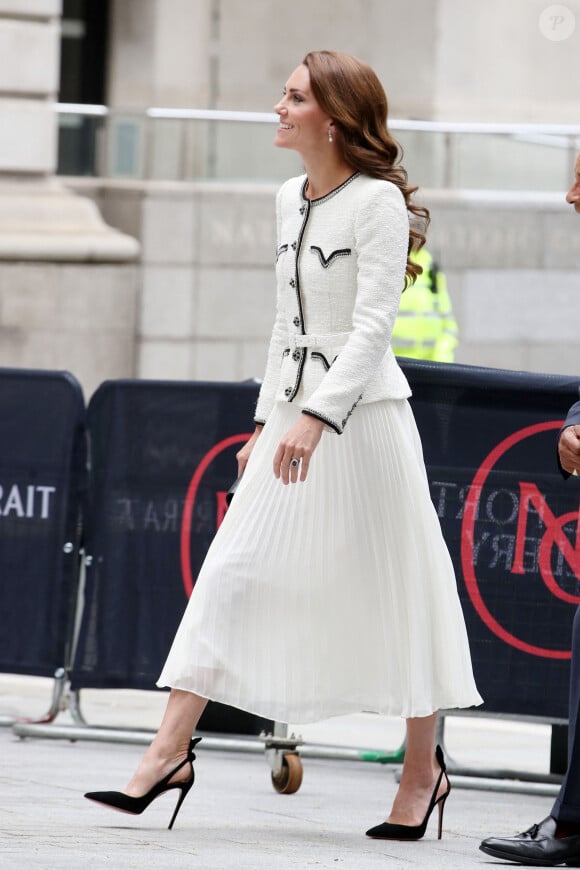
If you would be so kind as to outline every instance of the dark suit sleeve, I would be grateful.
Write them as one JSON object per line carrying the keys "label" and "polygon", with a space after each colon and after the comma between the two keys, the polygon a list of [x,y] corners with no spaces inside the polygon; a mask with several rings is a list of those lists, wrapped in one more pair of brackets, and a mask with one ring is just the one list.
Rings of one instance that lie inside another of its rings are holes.
{"label": "dark suit sleeve", "polygon": [[[558,435],[558,441],[562,431],[567,427],[573,425],[580,425],[580,401],[578,401],[570,408],[563,426]],[[557,460],[560,471],[566,480],[571,475],[563,469],[560,463],[559,457],[557,454]]]}

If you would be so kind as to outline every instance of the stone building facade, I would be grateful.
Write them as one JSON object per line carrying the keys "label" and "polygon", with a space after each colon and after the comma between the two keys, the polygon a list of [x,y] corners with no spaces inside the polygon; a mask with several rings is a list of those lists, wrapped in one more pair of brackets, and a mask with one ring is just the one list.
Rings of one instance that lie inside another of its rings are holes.
{"label": "stone building facade", "polygon": [[[0,365],[68,369],[79,377],[88,395],[106,377],[139,377],[235,380],[261,375],[273,312],[274,183],[231,181],[56,177],[57,120],[52,106],[58,91],[59,43],[63,12],[60,0],[0,0],[0,301]],[[564,39],[553,39],[541,17],[547,5],[543,0],[491,0],[483,5],[452,0],[366,0],[358,5],[356,27],[347,0],[296,1],[289,16],[287,3],[275,0],[109,0],[106,54],[105,102],[117,112],[142,113],[151,106],[269,110],[289,72],[311,47],[333,47],[360,55],[375,67],[390,94],[391,115],[398,118],[577,123],[577,85],[580,75],[580,0],[569,0],[567,6],[576,17],[577,29]],[[578,373],[577,326],[580,316],[580,223],[562,197],[571,177],[563,172],[552,192],[538,192],[531,172],[527,191],[452,190],[422,185],[421,195],[433,215],[429,244],[445,269],[461,332],[458,362],[563,373]]]}

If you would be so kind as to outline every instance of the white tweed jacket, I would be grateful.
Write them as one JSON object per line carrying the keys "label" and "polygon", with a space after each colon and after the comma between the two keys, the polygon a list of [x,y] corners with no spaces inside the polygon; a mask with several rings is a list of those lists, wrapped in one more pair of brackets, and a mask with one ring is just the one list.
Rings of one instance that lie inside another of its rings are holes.
{"label": "white tweed jacket", "polygon": [[320,199],[306,199],[306,175],[288,180],[279,190],[276,203],[277,223],[277,312],[269,347],[267,366],[256,409],[255,422],[264,424],[276,401],[297,402],[303,411],[324,421],[330,429],[340,434],[357,404],[411,396],[407,380],[398,365],[389,343],[404,283],[409,233],[408,213],[400,190],[392,183],[355,173],[336,189]]}

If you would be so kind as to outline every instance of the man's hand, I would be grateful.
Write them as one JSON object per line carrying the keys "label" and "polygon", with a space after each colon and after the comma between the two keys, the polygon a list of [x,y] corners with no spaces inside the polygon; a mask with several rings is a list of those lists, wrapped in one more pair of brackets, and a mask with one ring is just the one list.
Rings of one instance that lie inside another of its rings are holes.
{"label": "man's hand", "polygon": [[558,451],[560,462],[564,470],[571,474],[580,474],[580,425],[572,425],[566,427],[561,433],[558,444]]}

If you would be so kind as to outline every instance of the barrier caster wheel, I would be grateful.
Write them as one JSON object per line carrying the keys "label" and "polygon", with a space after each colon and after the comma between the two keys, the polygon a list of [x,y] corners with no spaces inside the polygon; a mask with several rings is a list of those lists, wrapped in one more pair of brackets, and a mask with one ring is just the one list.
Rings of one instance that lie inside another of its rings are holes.
{"label": "barrier caster wheel", "polygon": [[281,794],[292,794],[298,791],[301,785],[303,776],[303,769],[300,757],[297,753],[284,754],[282,761],[282,768],[278,774],[271,773],[272,784],[275,790]]}

